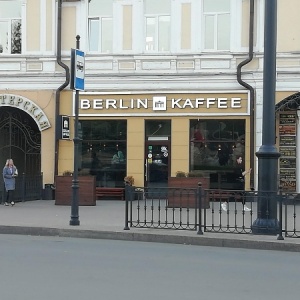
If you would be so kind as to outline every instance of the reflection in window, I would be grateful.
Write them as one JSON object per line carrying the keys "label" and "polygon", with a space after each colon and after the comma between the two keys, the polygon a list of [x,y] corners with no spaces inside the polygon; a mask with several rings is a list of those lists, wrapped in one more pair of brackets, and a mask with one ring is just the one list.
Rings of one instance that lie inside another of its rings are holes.
{"label": "reflection in window", "polygon": [[0,13],[0,53],[13,54],[20,54],[22,50],[21,44],[22,42],[21,27],[22,29],[21,16],[21,1],[0,1],[0,8],[1,6]]}
{"label": "reflection in window", "polygon": [[80,122],[82,130],[82,141],[81,152],[82,156],[80,165],[82,171],[96,177],[97,186],[110,187],[124,187],[124,178],[126,174],[126,154],[127,146],[126,142],[127,136],[127,125],[125,120],[121,120],[119,121],[82,121]]}
{"label": "reflection in window", "polygon": [[113,11],[113,0],[91,0],[89,2],[89,6],[88,10],[89,14],[88,21],[88,30],[89,36],[88,34],[89,44],[89,50],[92,51],[104,53],[111,53],[113,49],[113,23],[112,19]]}
{"label": "reflection in window", "polygon": [[161,52],[170,50],[170,20],[171,4],[170,0],[145,0],[145,28],[146,26],[145,49],[147,51],[159,51]]}
{"label": "reflection in window", "polygon": [[208,50],[230,50],[230,0],[204,0],[203,4],[204,24],[204,48]]}
{"label": "reflection in window", "polygon": [[146,120],[145,123],[145,133],[148,138],[150,137],[161,136],[169,137],[171,134],[171,121],[169,120]]}
{"label": "reflection in window", "polygon": [[89,31],[89,50],[92,51],[97,51],[99,47],[99,19],[89,19],[89,27],[88,25]]}
{"label": "reflection in window", "polygon": [[[244,160],[245,154],[245,120],[202,120],[204,121],[190,120],[190,159],[191,163],[190,168],[192,170],[206,170],[210,174],[211,180],[211,188],[228,188],[235,189],[237,183],[233,176],[236,160],[240,155]],[[217,183],[222,185],[217,185]]]}

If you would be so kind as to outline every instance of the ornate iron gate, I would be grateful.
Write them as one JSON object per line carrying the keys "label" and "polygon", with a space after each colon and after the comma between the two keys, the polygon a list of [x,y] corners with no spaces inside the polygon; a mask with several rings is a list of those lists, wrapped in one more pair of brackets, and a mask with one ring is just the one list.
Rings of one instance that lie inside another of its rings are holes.
{"label": "ornate iron gate", "polygon": [[[21,110],[9,107],[0,107],[0,163],[4,167],[7,158],[12,158],[18,169],[20,175],[30,178],[34,176],[41,178],[41,155],[40,151],[41,145],[41,135],[38,127],[32,117]],[[1,175],[0,183],[1,181],[0,189],[3,190],[3,179]],[[16,194],[18,194],[18,185],[16,182]],[[40,194],[40,189],[37,194]]]}

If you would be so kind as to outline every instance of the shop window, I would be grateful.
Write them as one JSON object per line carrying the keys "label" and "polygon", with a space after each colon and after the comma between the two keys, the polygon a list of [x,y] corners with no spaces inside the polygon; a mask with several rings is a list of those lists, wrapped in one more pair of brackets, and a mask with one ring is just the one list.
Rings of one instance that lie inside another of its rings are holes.
{"label": "shop window", "polygon": [[93,120],[95,121],[82,121],[80,122],[82,134],[81,153],[81,160],[80,167],[82,171],[96,177],[97,186],[110,187],[124,187],[124,182],[123,180],[126,175],[126,156],[127,142],[126,144],[127,136],[127,124],[125,120],[114,121],[114,120],[99,121]]}
{"label": "shop window", "polygon": [[144,0],[145,20],[145,51],[154,51],[159,52],[170,51],[170,24],[171,16],[170,18],[171,8],[171,0]]}
{"label": "shop window", "polygon": [[235,180],[233,172],[234,170],[236,160],[240,155],[244,161],[245,154],[245,120],[190,120],[190,170],[204,170],[210,174],[211,184],[211,188],[222,188],[235,189],[238,183]]}
{"label": "shop window", "polygon": [[0,8],[1,6],[0,13],[0,53],[7,54],[21,54],[22,48],[22,37],[21,30],[22,26],[21,15],[21,7],[22,1],[0,1]]}
{"label": "shop window", "polygon": [[89,46],[89,50],[94,52],[109,53],[113,52],[113,20],[112,16],[113,14],[113,0],[105,0],[97,1],[99,0],[89,1],[88,8],[88,32]]}
{"label": "shop window", "polygon": [[230,50],[230,0],[203,0],[203,11],[204,33],[204,46],[203,44],[205,50]]}

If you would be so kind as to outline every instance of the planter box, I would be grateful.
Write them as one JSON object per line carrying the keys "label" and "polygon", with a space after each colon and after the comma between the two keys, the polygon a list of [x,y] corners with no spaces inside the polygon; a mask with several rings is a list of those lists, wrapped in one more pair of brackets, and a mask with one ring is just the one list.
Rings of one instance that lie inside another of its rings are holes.
{"label": "planter box", "polygon": [[[94,176],[78,176],[79,183],[79,187],[78,191],[79,197],[79,206],[92,206],[96,205],[96,181]],[[73,189],[72,188],[72,184],[73,176],[55,176],[55,205],[71,205]]]}
{"label": "planter box", "polygon": [[[200,181],[202,185],[202,189],[209,189],[210,181],[209,177],[169,177],[168,182],[168,187],[174,189],[169,190],[168,197],[168,205],[171,207],[182,207],[187,208],[185,207],[195,208],[195,195],[190,189],[194,188],[196,189],[198,188],[198,184]],[[209,196],[202,196],[202,208],[209,208]],[[188,189],[185,192],[184,189]],[[179,189],[177,190],[173,188]]]}

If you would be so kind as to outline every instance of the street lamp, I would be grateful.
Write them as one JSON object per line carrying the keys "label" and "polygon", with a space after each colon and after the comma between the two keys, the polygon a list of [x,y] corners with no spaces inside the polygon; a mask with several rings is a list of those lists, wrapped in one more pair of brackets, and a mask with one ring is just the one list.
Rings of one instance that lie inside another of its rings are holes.
{"label": "street lamp", "polygon": [[253,234],[264,234],[275,235],[279,233],[279,224],[277,216],[278,162],[280,155],[275,145],[275,103],[276,81],[276,46],[277,24],[277,0],[265,0],[265,20],[264,43],[264,59],[263,82],[263,109],[262,132],[262,144],[259,150],[256,154],[258,158],[258,189],[257,218],[252,225],[252,230]]}

